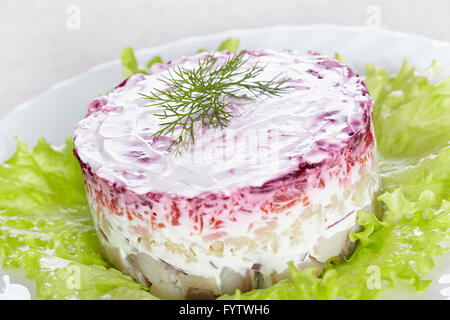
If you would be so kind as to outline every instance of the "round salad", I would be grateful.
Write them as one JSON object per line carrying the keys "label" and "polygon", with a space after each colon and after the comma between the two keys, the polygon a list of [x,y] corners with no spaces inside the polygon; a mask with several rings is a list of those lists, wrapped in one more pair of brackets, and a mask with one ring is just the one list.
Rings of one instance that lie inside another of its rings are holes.
{"label": "round salad", "polygon": [[[430,283],[425,277],[434,267],[436,257],[448,253],[450,249],[446,244],[450,239],[450,77],[440,81],[436,80],[441,68],[438,61],[431,61],[428,71],[417,70],[405,60],[398,73],[393,74],[368,62],[362,77],[373,100],[373,122],[381,187],[377,187],[376,206],[365,206],[354,214],[359,228],[354,228],[345,236],[354,249],[347,257],[327,257],[319,269],[316,264],[299,269],[293,261],[287,261],[285,268],[288,276],[262,288],[255,286],[245,289],[218,291],[213,298],[240,300],[284,299],[376,299],[389,290],[404,285],[418,292],[424,292]],[[42,137],[32,149],[18,137],[16,154],[0,165],[0,276],[3,270],[11,275],[10,279],[27,287],[33,299],[160,299],[157,293],[142,281],[137,281],[114,264],[104,258],[103,246],[97,235],[83,181],[83,174],[74,152],[73,138],[69,136],[64,146],[54,147]],[[151,75],[160,66],[165,66],[162,57],[156,56],[142,66],[138,64],[132,48],[127,46],[120,53],[123,76],[128,79],[140,79],[138,75]],[[229,38],[213,51],[239,54],[239,39]],[[345,58],[336,52],[335,62],[344,62]],[[0,278],[0,295],[5,281]],[[375,214],[375,207],[381,208],[382,214]],[[199,54],[207,50],[199,49]]]}

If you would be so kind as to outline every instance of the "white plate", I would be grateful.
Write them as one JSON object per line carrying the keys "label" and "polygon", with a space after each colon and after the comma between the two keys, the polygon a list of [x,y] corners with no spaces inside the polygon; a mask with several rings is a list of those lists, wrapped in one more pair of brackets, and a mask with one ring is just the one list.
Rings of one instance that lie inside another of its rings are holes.
{"label": "white plate", "polygon": [[[333,56],[337,51],[344,56],[346,63],[363,75],[365,62],[372,62],[393,72],[398,71],[405,57],[414,66],[423,70],[428,67],[433,59],[438,59],[444,67],[443,76],[450,76],[450,44],[416,35],[400,33],[365,27],[349,27],[330,25],[314,25],[312,26],[278,26],[265,28],[233,30],[212,35],[187,38],[167,44],[137,51],[137,60],[143,63],[155,55],[161,55],[165,61],[185,55],[192,55],[200,48],[216,48],[220,42],[229,37],[236,37],[240,39],[242,48],[250,49],[265,48],[287,48],[302,51],[312,50]],[[33,145],[41,135],[54,144],[62,144],[66,137],[72,135],[75,124],[84,117],[87,106],[92,99],[119,83],[122,79],[120,63],[118,59],[98,65],[78,76],[56,84],[40,95],[31,100],[20,105],[0,120],[0,161],[4,161],[12,155],[16,148],[13,136],[17,136]],[[429,277],[433,282],[424,294],[418,295],[408,290],[400,289],[387,293],[382,297],[401,299],[405,298],[444,299],[450,295],[450,283],[444,284],[438,282],[445,282],[444,274],[450,274],[450,255],[441,259]]]}

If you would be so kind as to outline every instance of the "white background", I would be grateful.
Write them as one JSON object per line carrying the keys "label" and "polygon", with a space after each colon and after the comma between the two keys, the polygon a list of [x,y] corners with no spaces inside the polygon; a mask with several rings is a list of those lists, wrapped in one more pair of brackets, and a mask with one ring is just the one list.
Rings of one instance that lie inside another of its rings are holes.
{"label": "white background", "polygon": [[[18,104],[31,98],[57,82],[78,74],[99,63],[117,58],[121,48],[130,45],[137,49],[164,43],[187,36],[207,34],[236,28],[257,27],[281,24],[301,24],[332,23],[350,25],[374,25],[393,30],[416,33],[450,42],[450,1],[442,0],[300,0],[93,0],[0,0],[0,63],[1,67],[0,86],[0,117]],[[79,9],[79,25],[74,24],[73,6]]]}

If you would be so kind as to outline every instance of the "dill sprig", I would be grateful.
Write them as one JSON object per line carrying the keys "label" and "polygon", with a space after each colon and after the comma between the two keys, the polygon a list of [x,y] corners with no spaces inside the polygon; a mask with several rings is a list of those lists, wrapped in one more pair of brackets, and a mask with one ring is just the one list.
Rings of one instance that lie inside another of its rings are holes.
{"label": "dill sprig", "polygon": [[[154,115],[166,121],[160,124],[160,129],[152,135],[157,136],[170,136],[174,138],[169,150],[175,145],[175,151],[179,154],[182,148],[186,150],[195,142],[195,131],[204,128],[225,128],[230,122],[233,115],[229,107],[232,99],[238,99],[253,100],[262,95],[267,96],[278,96],[293,87],[285,84],[289,79],[279,80],[279,75],[268,81],[258,81],[254,79],[263,72],[266,66],[255,64],[249,68],[245,66],[249,59],[244,57],[245,51],[230,56],[221,64],[217,63],[217,58],[210,54],[204,59],[199,61],[198,67],[191,69],[184,69],[179,66],[174,68],[159,79],[168,87],[164,90],[156,89],[148,94],[141,94],[144,98],[152,100],[152,103],[146,106],[159,106],[163,108],[163,112]],[[173,137],[177,132],[178,136]]]}

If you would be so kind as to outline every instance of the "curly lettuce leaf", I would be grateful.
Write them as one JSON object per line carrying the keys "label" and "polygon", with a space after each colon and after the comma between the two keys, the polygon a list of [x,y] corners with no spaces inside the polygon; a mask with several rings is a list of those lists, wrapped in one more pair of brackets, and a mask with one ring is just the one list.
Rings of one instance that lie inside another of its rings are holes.
{"label": "curly lettuce leaf", "polygon": [[[420,73],[405,61],[398,75],[392,75],[382,69],[367,63],[366,70],[366,83],[371,94],[375,98],[374,111],[374,120],[380,158],[383,189],[391,192],[400,186],[409,200],[416,201],[423,190],[430,190],[434,192],[438,202],[444,199],[448,199],[450,192],[450,153],[449,145],[450,139],[450,78],[446,78],[443,82],[437,83],[424,74]],[[432,78],[440,71],[440,65],[434,60],[429,69]]]}
{"label": "curly lettuce leaf", "polygon": [[134,74],[139,73],[148,74],[149,72],[145,70],[141,69],[139,69],[137,61],[133,50],[132,47],[126,47],[121,50],[120,54],[120,58],[122,65],[122,72],[124,77],[129,77]]}
{"label": "curly lettuce leaf", "polygon": [[156,56],[152,58],[147,62],[146,66],[149,71],[153,64],[159,63],[159,64],[163,63],[163,61],[161,57],[160,56]]}
{"label": "curly lettuce leaf", "polygon": [[155,298],[148,293],[147,289],[108,265],[101,257],[96,234],[91,218],[85,193],[79,164],[72,154],[73,147],[71,139],[67,139],[66,145],[58,150],[51,147],[42,137],[31,152],[25,143],[19,140],[16,152],[13,157],[0,166],[0,269],[20,269],[25,271],[27,278],[36,283],[36,299],[116,299],[119,293],[121,299],[132,299],[136,298],[149,299]]}
{"label": "curly lettuce leaf", "polygon": [[[405,61],[401,69],[397,75],[392,75],[382,68],[377,68],[372,64],[366,64],[366,83],[372,96],[375,100],[374,109],[374,120],[379,152],[382,158],[413,158],[414,160],[438,151],[447,146],[450,140],[450,77],[439,83],[432,81],[425,75],[420,73]],[[435,61],[429,69],[435,72],[439,69]]]}
{"label": "curly lettuce leaf", "polygon": [[345,63],[345,59],[340,53],[336,52],[335,55],[335,59],[343,63]]}
{"label": "curly lettuce leaf", "polygon": [[220,44],[217,50],[218,51],[228,51],[232,53],[236,53],[239,47],[240,41],[239,39],[235,38],[228,38]]}
{"label": "curly lettuce leaf", "polygon": [[[406,198],[413,200],[418,199],[419,195],[424,191],[429,190],[433,192],[436,198],[436,204],[445,199],[449,200],[450,190],[450,148],[446,147],[438,152],[425,157],[417,161],[413,165],[400,162],[395,163],[395,169],[390,168],[386,170],[387,164],[381,169],[385,169],[382,176],[382,182],[384,190],[392,191],[399,187],[405,194]],[[388,163],[392,166],[393,162]],[[388,161],[384,160],[385,164]]]}

